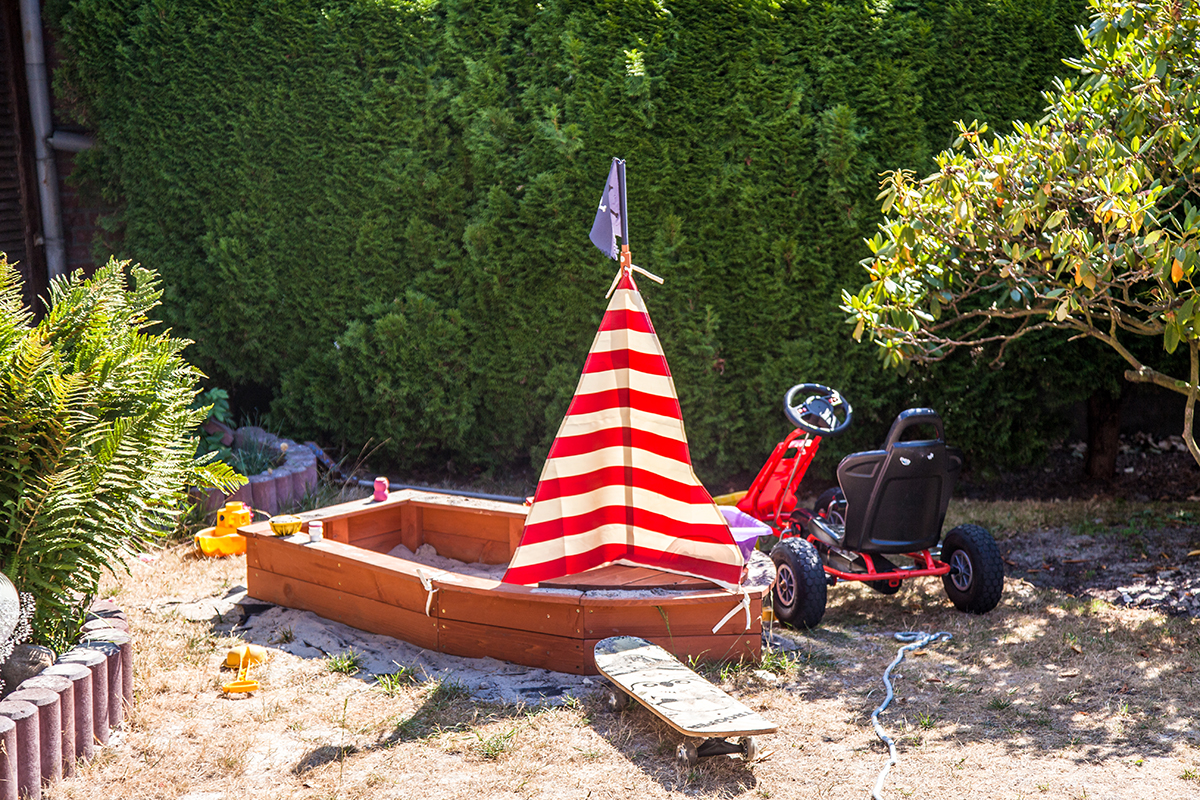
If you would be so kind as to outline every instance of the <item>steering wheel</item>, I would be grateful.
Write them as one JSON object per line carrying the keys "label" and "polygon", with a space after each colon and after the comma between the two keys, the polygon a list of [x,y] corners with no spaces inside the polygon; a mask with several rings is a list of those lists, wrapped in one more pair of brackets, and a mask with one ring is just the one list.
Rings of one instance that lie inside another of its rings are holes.
{"label": "steering wheel", "polygon": [[[844,432],[850,425],[853,413],[850,404],[835,390],[820,384],[806,383],[793,386],[785,395],[784,410],[787,417],[797,428],[817,436],[832,436]],[[842,416],[839,422],[839,411]]]}

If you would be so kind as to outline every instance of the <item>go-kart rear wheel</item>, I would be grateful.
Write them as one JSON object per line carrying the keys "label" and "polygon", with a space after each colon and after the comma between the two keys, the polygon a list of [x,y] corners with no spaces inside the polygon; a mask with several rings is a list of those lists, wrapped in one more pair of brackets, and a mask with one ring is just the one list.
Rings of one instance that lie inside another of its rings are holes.
{"label": "go-kart rear wheel", "polygon": [[843,490],[839,487],[834,487],[824,491],[817,499],[813,508],[814,513],[824,518],[829,524],[845,525],[845,509],[846,505]]}
{"label": "go-kart rear wheel", "polygon": [[772,591],[772,599],[775,615],[780,621],[795,626],[814,628],[819,624],[824,615],[827,599],[827,587],[824,570],[819,556],[811,543],[798,537],[784,539],[771,550],[771,557],[776,566],[777,572]]}
{"label": "go-kart rear wheel", "polygon": [[945,590],[955,607],[964,612],[975,614],[987,613],[997,606],[1003,591],[1004,572],[1001,555],[993,537],[986,529],[976,525],[960,525],[950,531],[944,539],[941,550],[941,560],[951,566],[951,572],[942,577]]}

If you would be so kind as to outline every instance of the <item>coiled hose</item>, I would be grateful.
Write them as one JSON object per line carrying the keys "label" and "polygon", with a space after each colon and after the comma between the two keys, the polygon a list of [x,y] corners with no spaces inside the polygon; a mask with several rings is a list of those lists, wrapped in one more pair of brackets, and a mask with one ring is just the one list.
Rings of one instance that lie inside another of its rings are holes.
{"label": "coiled hose", "polygon": [[890,679],[891,672],[903,662],[908,652],[921,649],[932,643],[952,640],[952,633],[942,631],[931,634],[915,632],[899,632],[895,634],[895,640],[907,643],[899,648],[896,657],[883,674],[883,679],[886,689],[886,698],[874,711],[870,717],[877,737],[888,746],[889,759],[879,775],[871,794],[872,800],[883,800],[882,789],[891,768],[898,760],[894,741],[888,736],[878,721],[878,717],[888,706],[895,695]]}

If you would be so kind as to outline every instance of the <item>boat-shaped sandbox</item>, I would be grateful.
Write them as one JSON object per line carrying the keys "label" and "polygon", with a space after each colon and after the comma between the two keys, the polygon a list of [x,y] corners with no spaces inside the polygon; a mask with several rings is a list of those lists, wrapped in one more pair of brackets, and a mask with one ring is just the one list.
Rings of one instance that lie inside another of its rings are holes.
{"label": "boat-shaped sandbox", "polygon": [[[371,632],[392,636],[431,650],[467,657],[488,656],[524,665],[577,674],[596,674],[592,651],[597,640],[626,634],[648,639],[682,659],[720,661],[759,658],[761,645],[761,609],[766,587],[747,588],[749,629],[741,593],[730,592],[703,580],[648,568],[611,565],[532,586],[522,586],[388,554],[402,544],[411,553],[428,544],[443,558],[471,564],[503,565],[509,562],[521,538],[527,510],[521,505],[409,490],[391,493],[384,501],[354,501],[301,514],[303,532],[277,538],[265,521],[238,529],[247,539],[248,595],[261,600],[314,613]],[[308,542],[308,521],[323,520],[324,540]]]}

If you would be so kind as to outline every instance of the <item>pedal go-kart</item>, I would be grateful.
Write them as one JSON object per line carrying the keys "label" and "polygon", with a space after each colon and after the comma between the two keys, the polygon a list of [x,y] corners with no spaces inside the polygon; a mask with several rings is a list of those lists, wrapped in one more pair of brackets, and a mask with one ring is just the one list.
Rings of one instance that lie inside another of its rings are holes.
{"label": "pedal go-kart", "polygon": [[941,576],[947,596],[960,611],[981,615],[996,607],[1003,591],[1003,563],[995,540],[985,528],[971,524],[957,526],[941,538],[941,531],[953,488],[962,466],[962,452],[946,444],[942,420],[931,408],[903,410],[892,425],[882,449],[851,454],[842,460],[837,469],[838,486],[821,494],[811,510],[797,507],[796,490],[824,438],[847,430],[854,414],[850,405],[837,391],[818,384],[799,384],[786,392],[784,413],[796,427],[776,448],[736,507],[770,526],[779,538],[770,553],[777,571],[773,592],[773,610],[780,622],[811,628],[819,624],[826,610],[827,588],[841,581],[861,581],[882,594],[895,594],[905,580],[926,576]]}

